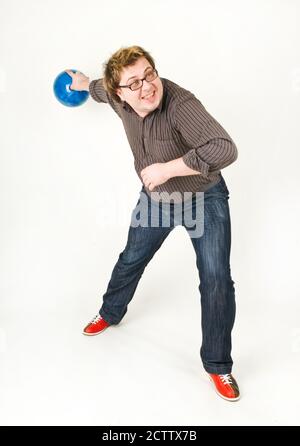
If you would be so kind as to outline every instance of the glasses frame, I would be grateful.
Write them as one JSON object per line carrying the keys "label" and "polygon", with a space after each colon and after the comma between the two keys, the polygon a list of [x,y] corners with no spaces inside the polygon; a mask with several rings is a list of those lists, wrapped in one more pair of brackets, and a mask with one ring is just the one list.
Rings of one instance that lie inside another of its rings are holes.
{"label": "glasses frame", "polygon": [[[143,82],[146,80],[148,72],[145,77],[142,79],[137,79],[134,81],[129,85],[120,85],[117,87],[122,88],[128,88],[132,91],[136,91],[142,88],[143,86]],[[132,90],[131,86],[136,80],[142,81],[141,86],[136,89]],[[156,75],[154,79],[150,81],[146,81],[149,82],[149,83],[154,81],[158,76],[158,71],[155,69],[153,69],[153,71]]]}

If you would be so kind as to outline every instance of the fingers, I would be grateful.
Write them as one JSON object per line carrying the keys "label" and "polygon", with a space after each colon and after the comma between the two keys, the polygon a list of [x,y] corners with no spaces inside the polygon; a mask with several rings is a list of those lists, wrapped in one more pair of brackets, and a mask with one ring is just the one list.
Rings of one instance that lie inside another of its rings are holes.
{"label": "fingers", "polygon": [[144,183],[146,187],[148,187],[150,183],[150,181],[147,176],[144,175],[142,178],[143,182]]}
{"label": "fingers", "polygon": [[141,177],[144,183],[146,182],[150,182],[150,178],[148,176],[146,172],[145,174],[142,170],[141,175]]}
{"label": "fingers", "polygon": [[155,188],[155,187],[154,183],[150,182],[152,181],[150,180],[149,179],[145,177],[143,180],[145,186],[151,191]]}
{"label": "fingers", "polygon": [[151,192],[155,187],[155,185],[148,176],[145,172],[147,168],[146,168],[141,171],[141,177],[144,184]]}
{"label": "fingers", "polygon": [[73,73],[70,69],[69,71],[68,69],[64,71],[73,79],[75,74],[76,73]]}
{"label": "fingers", "polygon": [[145,182],[146,177],[147,178],[145,173],[143,169],[141,172],[141,177],[143,182]]}

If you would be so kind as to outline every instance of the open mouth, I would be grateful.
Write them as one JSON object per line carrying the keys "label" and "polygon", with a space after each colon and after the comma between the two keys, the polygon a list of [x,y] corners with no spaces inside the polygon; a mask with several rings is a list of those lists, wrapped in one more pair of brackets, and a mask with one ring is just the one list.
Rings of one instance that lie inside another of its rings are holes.
{"label": "open mouth", "polygon": [[155,95],[155,91],[154,91],[149,94],[142,97],[142,100],[144,100],[148,101],[153,99]]}

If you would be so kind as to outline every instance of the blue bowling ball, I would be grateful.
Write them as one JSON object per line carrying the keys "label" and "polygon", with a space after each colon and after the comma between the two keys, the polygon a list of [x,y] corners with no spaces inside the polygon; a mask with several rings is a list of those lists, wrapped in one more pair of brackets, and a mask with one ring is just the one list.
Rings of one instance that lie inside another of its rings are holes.
{"label": "blue bowling ball", "polygon": [[[70,90],[70,86],[72,83],[72,79],[70,75],[63,70],[55,79],[53,87],[54,93],[58,101],[62,104],[69,107],[76,107],[82,105],[88,99],[89,95],[89,91],[80,91]],[[76,72],[77,70],[72,69],[71,71]]]}

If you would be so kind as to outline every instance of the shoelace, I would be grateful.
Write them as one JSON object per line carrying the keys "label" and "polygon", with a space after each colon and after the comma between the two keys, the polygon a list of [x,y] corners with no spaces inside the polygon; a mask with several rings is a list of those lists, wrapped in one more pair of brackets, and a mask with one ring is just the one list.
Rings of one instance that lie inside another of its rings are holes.
{"label": "shoelace", "polygon": [[224,384],[232,384],[232,379],[230,374],[220,374],[220,376],[219,374],[220,378]]}
{"label": "shoelace", "polygon": [[98,313],[98,315],[94,317],[94,318],[91,322],[91,324],[95,324],[101,320],[102,319],[100,315]]}

